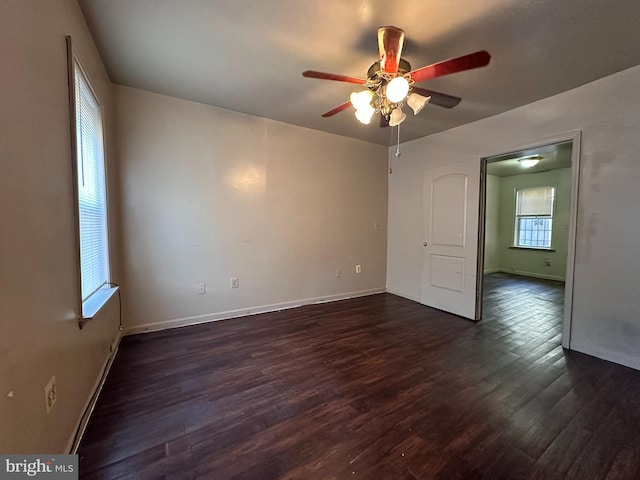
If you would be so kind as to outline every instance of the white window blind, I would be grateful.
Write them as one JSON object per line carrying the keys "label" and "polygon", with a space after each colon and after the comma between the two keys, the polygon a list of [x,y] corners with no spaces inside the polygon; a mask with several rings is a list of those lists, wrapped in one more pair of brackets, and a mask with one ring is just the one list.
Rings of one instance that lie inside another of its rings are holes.
{"label": "white window blind", "polygon": [[109,281],[109,270],[108,245],[103,135],[101,108],[77,62],[74,67],[75,84],[76,130],[79,218],[81,278],[81,286],[83,302]]}
{"label": "white window blind", "polygon": [[540,187],[517,189],[516,216],[551,216],[553,211],[554,195],[554,187],[546,186]]}

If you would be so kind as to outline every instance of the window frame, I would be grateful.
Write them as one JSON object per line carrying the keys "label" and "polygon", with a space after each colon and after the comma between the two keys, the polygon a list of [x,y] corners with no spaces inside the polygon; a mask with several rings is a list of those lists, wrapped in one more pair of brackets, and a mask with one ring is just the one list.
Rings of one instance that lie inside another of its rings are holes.
{"label": "window frame", "polygon": [[[557,184],[548,184],[544,185],[523,187],[514,187],[513,203],[514,207],[513,214],[513,231],[511,247],[509,248],[518,249],[531,250],[554,251],[553,247],[554,237],[553,233],[554,225],[553,221],[555,216],[557,195]],[[524,190],[541,189],[544,188],[548,188],[552,189],[553,196],[550,215],[518,215],[518,192]],[[523,245],[519,244],[520,224],[520,220],[524,218],[535,218],[550,219],[551,221],[549,246],[539,246]]]}
{"label": "window frame", "polygon": [[[111,251],[109,213],[108,170],[106,151],[104,106],[80,60],[74,55],[71,37],[66,36],[69,101],[71,150],[71,167],[74,209],[74,223],[76,247],[77,307],[77,317],[79,328],[82,329],[83,325],[97,314],[118,289],[111,282]],[[82,282],[80,211],[78,176],[79,170],[78,136],[77,131],[78,113],[76,103],[76,86],[75,81],[76,71],[81,76],[96,105],[99,118],[99,147],[102,153],[101,157],[103,172],[103,195],[101,208],[103,212],[104,232],[104,260],[106,271],[105,281],[95,290],[85,298],[83,297]]]}

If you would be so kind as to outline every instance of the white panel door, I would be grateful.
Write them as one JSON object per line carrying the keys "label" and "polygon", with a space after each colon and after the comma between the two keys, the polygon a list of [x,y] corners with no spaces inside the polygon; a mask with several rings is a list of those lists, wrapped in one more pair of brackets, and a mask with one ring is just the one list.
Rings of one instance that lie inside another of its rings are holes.
{"label": "white panel door", "polygon": [[426,170],[424,174],[423,195],[423,259],[421,297],[421,303],[470,319],[476,319],[476,297],[478,236],[480,161],[477,160]]}

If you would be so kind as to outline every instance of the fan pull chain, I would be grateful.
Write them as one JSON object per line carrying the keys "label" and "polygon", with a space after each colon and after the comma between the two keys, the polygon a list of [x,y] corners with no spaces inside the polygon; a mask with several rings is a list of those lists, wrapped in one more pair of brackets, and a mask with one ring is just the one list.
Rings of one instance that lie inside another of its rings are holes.
{"label": "fan pull chain", "polygon": [[395,157],[398,158],[401,156],[400,147],[400,125],[397,125],[397,148],[395,153]]}

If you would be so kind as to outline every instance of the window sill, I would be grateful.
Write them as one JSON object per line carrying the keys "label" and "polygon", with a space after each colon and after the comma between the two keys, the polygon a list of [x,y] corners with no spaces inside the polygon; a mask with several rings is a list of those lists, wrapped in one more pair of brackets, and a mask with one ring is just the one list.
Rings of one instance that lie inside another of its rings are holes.
{"label": "window sill", "polygon": [[534,247],[514,246],[510,246],[509,249],[521,250],[540,251],[551,252],[555,252],[556,250],[551,248],[539,247]]}
{"label": "window sill", "polygon": [[97,291],[82,304],[82,316],[80,320],[80,326],[95,317],[99,311],[103,308],[114,294],[118,291],[118,287],[109,287]]}

